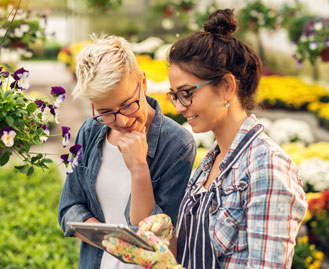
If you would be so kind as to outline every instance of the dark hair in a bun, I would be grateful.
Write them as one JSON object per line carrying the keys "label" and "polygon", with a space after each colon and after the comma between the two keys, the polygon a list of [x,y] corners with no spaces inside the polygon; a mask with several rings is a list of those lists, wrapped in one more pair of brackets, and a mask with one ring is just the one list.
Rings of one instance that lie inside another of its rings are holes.
{"label": "dark hair in a bun", "polygon": [[233,10],[229,9],[225,9],[223,10],[218,10],[209,15],[208,20],[204,23],[203,27],[204,31],[213,34],[218,34],[220,35],[229,37],[230,36],[236,31],[237,27],[237,22],[234,17],[233,12]]}
{"label": "dark hair in a bun", "polygon": [[201,79],[206,80],[214,80],[214,85],[220,83],[224,75],[229,74],[233,74],[238,82],[238,96],[242,106],[246,109],[251,109],[255,107],[254,96],[260,80],[261,74],[262,63],[260,59],[253,49],[243,42],[232,36],[238,26],[233,15],[233,10],[227,9],[214,11],[205,23],[203,31],[193,33],[175,42],[171,48],[168,57],[168,61],[170,65],[175,64],[187,72],[192,74]]}

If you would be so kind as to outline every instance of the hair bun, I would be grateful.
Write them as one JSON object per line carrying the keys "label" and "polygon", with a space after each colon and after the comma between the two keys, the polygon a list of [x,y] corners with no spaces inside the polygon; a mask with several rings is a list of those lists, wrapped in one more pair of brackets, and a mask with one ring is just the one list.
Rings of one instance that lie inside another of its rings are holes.
{"label": "hair bun", "polygon": [[236,30],[237,26],[237,22],[234,17],[233,12],[233,10],[229,9],[225,9],[223,10],[218,10],[209,15],[208,20],[203,24],[204,31],[212,34],[216,34],[227,37],[231,36]]}

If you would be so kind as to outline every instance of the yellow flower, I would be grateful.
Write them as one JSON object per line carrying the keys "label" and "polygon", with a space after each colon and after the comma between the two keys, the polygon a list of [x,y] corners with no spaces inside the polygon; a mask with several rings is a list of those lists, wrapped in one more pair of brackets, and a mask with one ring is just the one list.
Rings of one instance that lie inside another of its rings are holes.
{"label": "yellow flower", "polygon": [[303,237],[298,237],[297,239],[297,243],[300,245],[304,244],[307,245],[308,243],[308,236],[301,236]]}
{"label": "yellow flower", "polygon": [[320,142],[311,144],[307,147],[306,147],[301,143],[300,142],[288,143],[282,146],[283,150],[288,154],[289,154],[296,164],[300,164],[303,161],[310,158],[315,157],[322,159],[326,161],[329,161],[329,142],[325,142],[324,141]]}
{"label": "yellow flower", "polygon": [[314,255],[313,253],[314,258],[318,261],[322,261],[324,255],[322,251],[319,251],[318,250],[314,251]]}
{"label": "yellow flower", "polygon": [[197,151],[195,160],[194,164],[193,169],[195,169],[203,158],[208,153],[209,149],[203,148],[197,148]]}
{"label": "yellow flower", "polygon": [[169,100],[166,94],[167,93],[150,93],[152,94],[147,94],[151,97],[155,98],[159,103],[162,113],[168,115],[168,114],[175,115],[176,115],[175,107],[172,104]]}
{"label": "yellow flower", "polygon": [[285,76],[266,76],[261,79],[256,100],[261,104],[264,100],[268,101],[270,105],[275,105],[278,101],[282,102],[288,106],[296,109],[300,109],[303,105],[314,102],[318,101],[321,96],[328,96],[329,94],[327,90],[315,84],[307,84],[295,77]]}
{"label": "yellow flower", "polygon": [[313,260],[314,259],[310,256],[308,256],[305,260],[305,261],[307,265],[311,264],[311,263]]}
{"label": "yellow flower", "polygon": [[168,66],[166,61],[165,60],[157,59],[152,59],[150,56],[146,55],[136,55],[137,60],[139,67],[140,65],[141,70],[145,72],[147,78],[157,82],[165,80],[168,78]]}

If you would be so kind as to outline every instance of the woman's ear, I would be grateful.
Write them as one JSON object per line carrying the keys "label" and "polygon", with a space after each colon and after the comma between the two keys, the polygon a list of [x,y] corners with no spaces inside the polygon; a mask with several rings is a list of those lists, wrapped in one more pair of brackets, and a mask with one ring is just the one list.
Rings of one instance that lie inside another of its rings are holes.
{"label": "woman's ear", "polygon": [[224,96],[225,100],[229,101],[233,96],[237,94],[237,83],[234,75],[232,74],[227,74],[223,76],[224,84]]}
{"label": "woman's ear", "polygon": [[143,92],[144,90],[144,94],[146,94],[147,88],[147,80],[145,72],[143,72],[143,74],[141,82],[142,86],[141,84],[142,88]]}

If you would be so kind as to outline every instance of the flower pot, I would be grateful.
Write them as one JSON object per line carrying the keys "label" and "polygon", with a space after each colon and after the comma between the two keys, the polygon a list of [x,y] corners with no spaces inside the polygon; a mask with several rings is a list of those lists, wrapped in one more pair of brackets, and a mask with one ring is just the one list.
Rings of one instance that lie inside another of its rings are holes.
{"label": "flower pot", "polygon": [[320,53],[321,58],[323,62],[329,62],[329,50],[328,48],[324,48],[326,49],[323,49]]}
{"label": "flower pot", "polygon": [[165,17],[171,17],[173,16],[175,11],[173,7],[172,6],[168,6],[163,9],[163,13]]}

